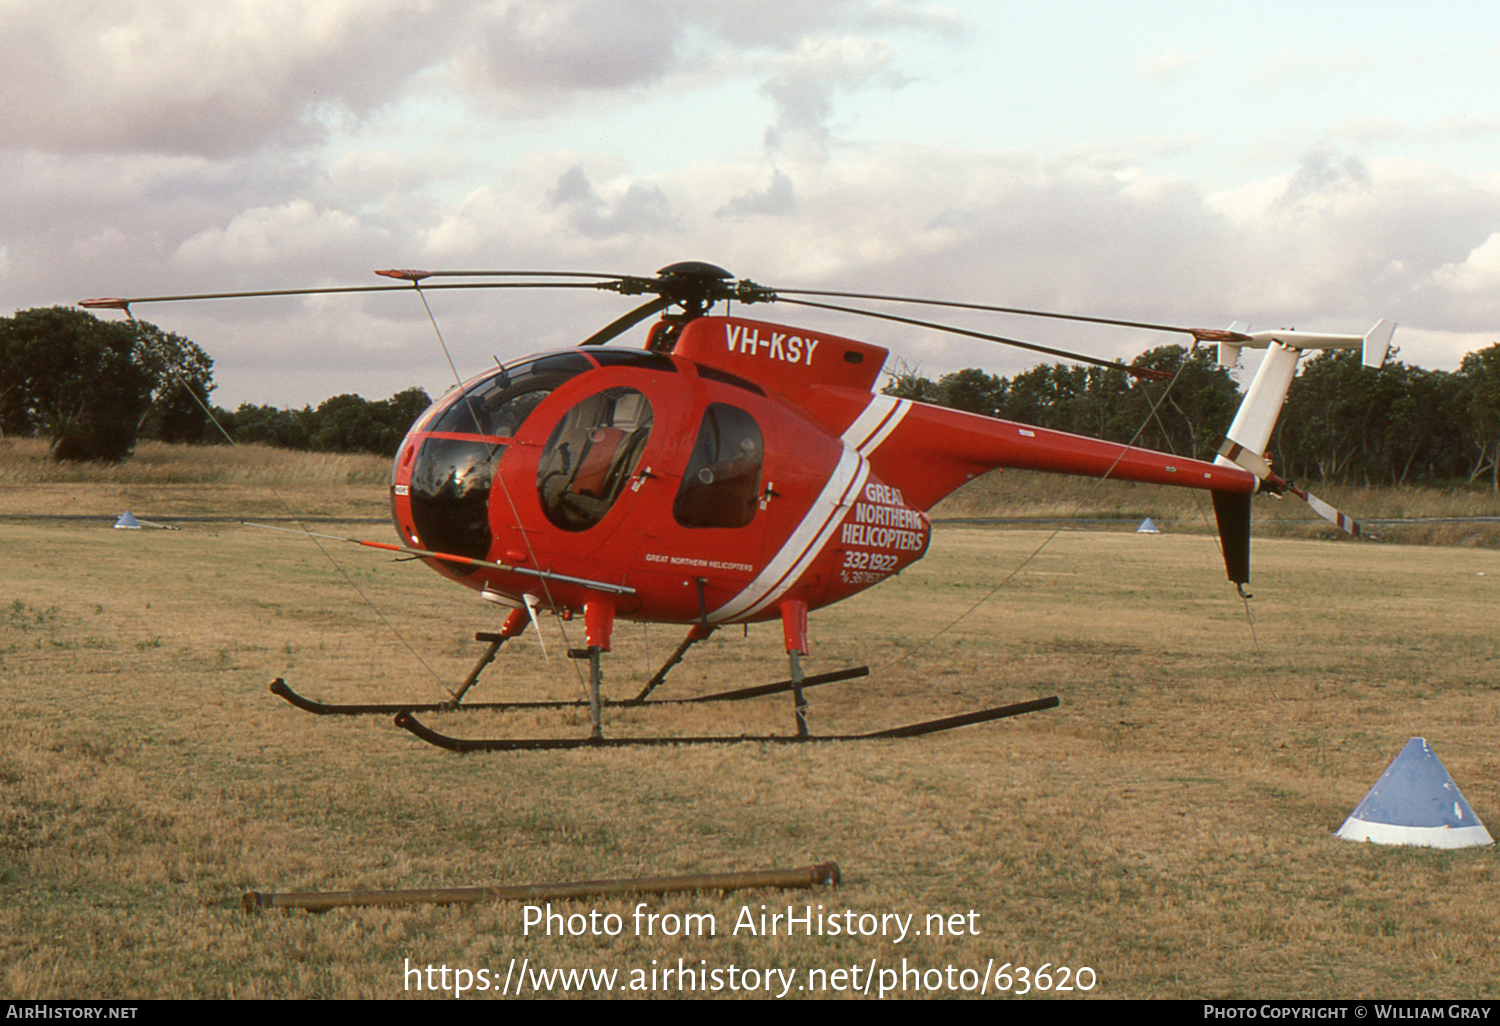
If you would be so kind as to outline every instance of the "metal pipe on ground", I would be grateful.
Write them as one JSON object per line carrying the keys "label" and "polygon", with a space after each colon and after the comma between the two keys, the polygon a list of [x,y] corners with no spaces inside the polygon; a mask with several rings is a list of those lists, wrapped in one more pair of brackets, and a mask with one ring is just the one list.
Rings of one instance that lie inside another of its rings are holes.
{"label": "metal pipe on ground", "polygon": [[242,899],[245,911],[252,914],[275,908],[300,908],[318,913],[335,908],[416,904],[471,904],[486,901],[561,900],[633,894],[662,894],[704,891],[729,891],[758,888],[806,888],[838,885],[841,875],[836,862],[825,862],[810,867],[662,877],[466,888],[322,892],[246,892]]}

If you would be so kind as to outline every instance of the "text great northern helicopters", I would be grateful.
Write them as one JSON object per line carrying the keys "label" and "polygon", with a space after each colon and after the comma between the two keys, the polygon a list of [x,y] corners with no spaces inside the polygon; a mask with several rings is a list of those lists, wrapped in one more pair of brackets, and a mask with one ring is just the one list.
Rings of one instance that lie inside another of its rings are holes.
{"label": "text great northern helicopters", "polygon": [[[963,483],[993,468],[1017,468],[1208,490],[1212,495],[1229,580],[1241,586],[1249,580],[1250,496],[1258,490],[1291,491],[1352,534],[1358,525],[1274,475],[1263,453],[1301,354],[1312,348],[1362,348],[1366,365],[1382,363],[1395,325],[1383,320],[1365,336],[1199,329],[888,296],[768,289],[707,263],[687,262],[664,267],[655,277],[547,273],[381,271],[420,290],[477,286],[423,283],[434,277],[485,277],[488,287],[585,287],[654,297],[574,347],[491,368],[447,393],[414,423],[395,456],[390,501],[401,545],[365,544],[418,555],[441,574],[511,611],[454,700],[460,699],[506,639],[521,634],[539,610],[584,618],[585,647],[569,654],[589,661],[591,735],[578,740],[500,739],[467,742],[437,734],[413,719],[418,706],[323,706],[297,696],[279,679],[272,690],[312,711],[400,711],[396,721],[428,741],[458,750],[700,742],[832,740],[927,733],[1055,705],[1055,697],[866,735],[809,735],[803,689],[868,671],[804,676],[809,612],[866,590],[923,557],[931,539],[930,507]],[[1232,365],[1244,345],[1268,350],[1213,464],[876,393],[887,350],[823,332],[710,313],[720,301],[794,303],[949,331],[1109,366],[1117,364],[976,332],[796,296],[898,301],[1179,332],[1219,344],[1221,361]],[[613,704],[654,705],[649,695],[690,647],[724,625],[781,622],[791,680],[692,701],[729,700],[778,691],[794,693],[796,733],[755,738],[603,738],[601,708]],[[600,694],[601,662],[617,619],[688,626],[687,638],[634,699],[607,703]],[[85,301],[84,306],[124,309],[139,302],[252,295],[374,291],[404,286]],[[603,349],[599,345],[659,313],[642,349]]]}

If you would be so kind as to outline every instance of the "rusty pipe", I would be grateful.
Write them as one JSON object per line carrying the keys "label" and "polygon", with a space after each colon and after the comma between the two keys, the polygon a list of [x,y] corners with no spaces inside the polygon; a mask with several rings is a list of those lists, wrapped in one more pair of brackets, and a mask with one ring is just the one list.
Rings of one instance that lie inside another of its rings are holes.
{"label": "rusty pipe", "polygon": [[662,894],[704,891],[728,891],[756,888],[806,888],[838,885],[841,875],[836,862],[825,862],[808,867],[676,876],[487,887],[326,892],[246,892],[241,899],[246,913],[255,913],[274,908],[299,908],[319,912],[339,907],[420,904],[471,904],[485,901],[560,900],[633,894]]}

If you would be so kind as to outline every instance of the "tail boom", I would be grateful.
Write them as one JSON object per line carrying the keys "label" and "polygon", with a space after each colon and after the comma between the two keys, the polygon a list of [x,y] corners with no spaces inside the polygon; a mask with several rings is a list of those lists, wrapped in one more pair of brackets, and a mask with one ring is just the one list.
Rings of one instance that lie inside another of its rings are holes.
{"label": "tail boom", "polygon": [[998,467],[1247,494],[1258,490],[1256,476],[1233,464],[1223,465],[910,401],[910,408],[871,458],[873,469],[885,480],[897,486],[915,507],[925,510],[969,480]]}
{"label": "tail boom", "polygon": [[1250,496],[1259,487],[1258,477],[1238,466],[1217,464],[913,402],[871,460],[873,469],[885,480],[897,486],[911,503],[924,510],[973,477],[996,468],[1012,468],[1208,490],[1212,493],[1228,578],[1239,586],[1249,581]]}

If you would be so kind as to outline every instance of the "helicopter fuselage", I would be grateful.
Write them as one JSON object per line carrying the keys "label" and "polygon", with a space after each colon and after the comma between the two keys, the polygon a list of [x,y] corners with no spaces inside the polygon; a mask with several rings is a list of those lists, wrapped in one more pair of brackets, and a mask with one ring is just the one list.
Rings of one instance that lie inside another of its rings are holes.
{"label": "helicopter fuselage", "polygon": [[620,618],[707,626],[785,618],[788,603],[803,611],[837,602],[895,575],[925,554],[931,538],[930,506],[967,480],[996,467],[1020,467],[1242,493],[1254,491],[1257,479],[1241,470],[874,394],[887,350],[850,339],[742,318],[701,316],[681,325],[658,324],[644,350],[580,348],[529,358],[483,373],[447,394],[416,422],[398,450],[392,481],[393,518],[402,540],[413,548],[485,561],[486,566],[429,558],[435,570],[513,608],[529,605],[566,614],[602,602]]}

